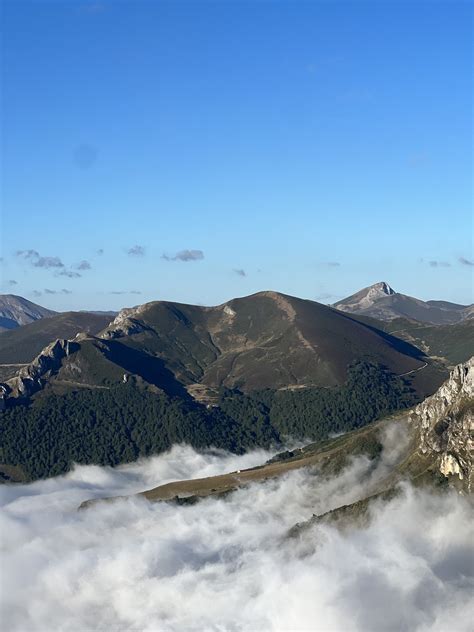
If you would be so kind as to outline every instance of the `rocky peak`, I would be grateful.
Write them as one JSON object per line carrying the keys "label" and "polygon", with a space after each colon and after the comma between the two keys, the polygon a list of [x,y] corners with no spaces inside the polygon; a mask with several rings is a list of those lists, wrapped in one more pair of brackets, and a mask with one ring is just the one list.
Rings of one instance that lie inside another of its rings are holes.
{"label": "rocky peak", "polygon": [[381,294],[386,295],[391,295],[395,294],[395,291],[391,288],[389,284],[385,282],[379,282],[370,287],[370,291],[373,291],[373,293]]}
{"label": "rocky peak", "polygon": [[395,294],[395,291],[385,282],[380,282],[366,288],[366,290],[361,292],[362,295],[359,302],[361,306],[367,306],[371,305],[376,301],[381,298]]}
{"label": "rocky peak", "polygon": [[122,309],[112,322],[98,336],[99,338],[110,339],[117,338],[138,333],[149,328],[140,320],[141,314],[151,305],[146,303],[135,307]]}
{"label": "rocky peak", "polygon": [[366,310],[377,304],[380,299],[397,294],[385,280],[374,284],[363,289],[347,298],[334,304],[336,308],[346,311],[356,311]]}
{"label": "rocky peak", "polygon": [[468,361],[455,367],[446,381],[433,395],[425,400],[415,408],[410,420],[418,425],[420,434],[420,449],[423,454],[431,454],[435,458],[440,472],[466,491],[470,492],[472,488],[472,460],[474,448],[474,356]]}
{"label": "rocky peak", "polygon": [[47,345],[37,357],[29,364],[21,368],[17,375],[6,382],[4,386],[9,397],[28,397],[42,388],[43,384],[42,379],[57,371],[60,367],[63,359],[73,353],[79,348],[79,343],[68,340],[59,339]]}

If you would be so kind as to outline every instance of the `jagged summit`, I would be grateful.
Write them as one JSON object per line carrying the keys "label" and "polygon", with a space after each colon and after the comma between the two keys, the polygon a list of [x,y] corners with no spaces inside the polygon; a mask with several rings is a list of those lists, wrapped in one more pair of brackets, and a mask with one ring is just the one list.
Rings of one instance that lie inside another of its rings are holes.
{"label": "jagged summit", "polygon": [[383,281],[370,286],[369,290],[375,290],[384,294],[388,295],[392,295],[396,293],[387,282]]}
{"label": "jagged summit", "polygon": [[396,318],[403,318],[436,325],[458,323],[472,316],[472,307],[443,301],[425,301],[396,292],[387,282],[381,281],[363,289],[336,303],[332,306],[342,311],[372,317],[381,320],[392,320]]}

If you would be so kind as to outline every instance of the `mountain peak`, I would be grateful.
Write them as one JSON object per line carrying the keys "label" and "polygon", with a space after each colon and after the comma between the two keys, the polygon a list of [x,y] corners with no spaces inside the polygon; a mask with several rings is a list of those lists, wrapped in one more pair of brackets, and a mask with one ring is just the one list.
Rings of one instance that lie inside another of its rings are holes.
{"label": "mountain peak", "polygon": [[34,303],[20,296],[9,294],[0,294],[0,331],[15,329],[20,326],[25,325],[41,318],[52,316],[57,313]]}
{"label": "mountain peak", "polygon": [[385,280],[364,288],[347,298],[340,301],[335,304],[336,307],[345,311],[358,311],[370,308],[381,299],[396,294],[396,293]]}
{"label": "mountain peak", "polygon": [[378,294],[391,295],[395,294],[396,292],[392,289],[390,285],[384,281],[382,281],[366,288],[370,291],[372,290],[378,293]]}

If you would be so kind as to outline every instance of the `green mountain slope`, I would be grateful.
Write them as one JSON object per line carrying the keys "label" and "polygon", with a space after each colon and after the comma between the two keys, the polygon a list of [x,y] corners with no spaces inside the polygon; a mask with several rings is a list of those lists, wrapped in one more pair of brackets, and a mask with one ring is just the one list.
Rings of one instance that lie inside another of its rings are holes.
{"label": "green mountain slope", "polygon": [[408,372],[423,366],[425,358],[419,350],[404,342],[360,321],[354,317],[317,303],[287,296],[273,292],[263,292],[247,297],[233,300],[216,308],[207,308],[162,302],[147,304],[126,314],[101,334],[104,339],[118,339],[126,346],[140,349],[162,358],[166,366],[182,384],[200,383],[213,389],[222,386],[241,389],[247,392],[258,389],[315,386],[334,386],[345,382],[348,365],[362,359],[382,364],[394,373]]}
{"label": "green mountain slope", "polygon": [[397,493],[396,486],[400,481],[409,480],[416,484],[428,483],[438,485],[450,483],[463,493],[471,493],[473,482],[472,453],[469,446],[470,430],[474,421],[474,357],[467,362],[457,366],[436,393],[410,411],[391,416],[339,437],[280,454],[258,467],[208,478],[178,481],[153,488],[139,494],[152,501],[173,500],[180,502],[193,502],[203,497],[228,493],[248,484],[283,475],[291,470],[310,467],[316,475],[324,479],[337,475],[352,464],[356,457],[364,457],[364,471],[354,487],[364,494],[362,498],[355,498],[353,503],[335,508],[323,516],[314,516],[306,523],[295,528],[292,535],[297,535],[298,531],[321,521],[349,520],[364,517],[372,500],[390,499]]}
{"label": "green mountain slope", "polygon": [[429,356],[440,360],[450,367],[465,361],[474,355],[474,319],[467,319],[460,323],[448,325],[425,325],[404,319],[394,319],[383,327],[387,332],[403,339],[417,347]]}
{"label": "green mountain slope", "polygon": [[[434,391],[444,378],[442,370],[414,346],[375,327],[373,323],[316,303],[268,291],[209,308],[157,301],[122,311],[111,324],[95,335],[83,331],[71,340],[60,339],[50,343],[37,357],[3,385],[5,410],[0,413],[1,446],[0,461],[7,479],[13,466],[15,476],[29,480],[67,471],[73,462],[109,464],[113,465],[164,450],[178,440],[200,447],[214,445],[237,452],[286,440],[286,436],[324,440],[332,433],[358,428],[390,412],[412,405]],[[97,317],[87,323],[101,324]],[[74,330],[79,315],[73,315]]]}

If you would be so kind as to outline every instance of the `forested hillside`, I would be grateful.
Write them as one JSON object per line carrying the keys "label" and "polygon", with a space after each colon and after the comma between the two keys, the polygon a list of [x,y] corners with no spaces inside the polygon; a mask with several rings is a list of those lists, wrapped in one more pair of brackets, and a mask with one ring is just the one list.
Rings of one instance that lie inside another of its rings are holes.
{"label": "forested hillside", "polygon": [[115,465],[163,451],[175,443],[186,442],[200,449],[212,446],[240,453],[257,446],[267,447],[273,444],[282,444],[290,438],[325,439],[331,434],[360,427],[387,413],[413,404],[416,398],[406,382],[371,364],[362,362],[351,367],[345,386],[330,388],[313,388],[293,390],[265,390],[249,394],[223,388],[219,392],[218,406],[206,407],[189,398],[174,397],[138,389],[129,383],[106,389],[82,389],[60,396],[50,394],[28,405],[18,405],[0,413],[0,461],[4,480],[13,479],[32,480],[68,472],[73,463]]}

